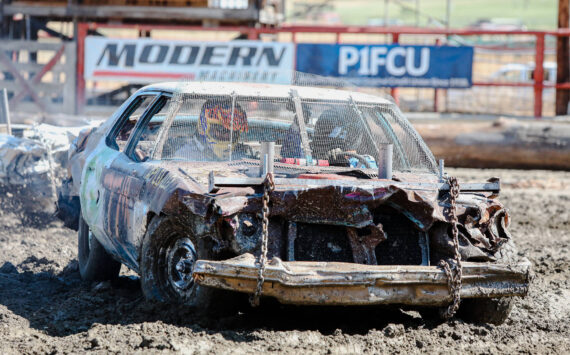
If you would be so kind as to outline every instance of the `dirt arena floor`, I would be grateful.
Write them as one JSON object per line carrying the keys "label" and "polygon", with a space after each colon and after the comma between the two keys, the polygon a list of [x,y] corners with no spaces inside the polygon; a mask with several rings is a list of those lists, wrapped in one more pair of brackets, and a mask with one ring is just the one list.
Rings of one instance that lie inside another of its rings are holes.
{"label": "dirt arena floor", "polygon": [[458,318],[446,323],[422,319],[418,312],[394,308],[311,308],[287,307],[265,300],[260,308],[213,316],[198,314],[192,309],[148,303],[143,300],[137,277],[125,269],[117,282],[92,284],[80,282],[76,259],[76,233],[63,227],[60,222],[43,216],[27,217],[13,203],[17,197],[2,196],[4,209],[0,212],[0,353],[82,353],[88,351],[103,353],[156,353],[160,352],[203,353],[264,353],[268,352],[336,354],[343,353],[551,353],[570,354],[570,172],[450,169],[462,181],[481,181],[492,176],[500,176],[503,182],[502,200],[510,209],[512,221],[511,230],[520,251],[532,261],[536,275],[528,297],[518,300],[509,320],[502,325],[467,324]]}

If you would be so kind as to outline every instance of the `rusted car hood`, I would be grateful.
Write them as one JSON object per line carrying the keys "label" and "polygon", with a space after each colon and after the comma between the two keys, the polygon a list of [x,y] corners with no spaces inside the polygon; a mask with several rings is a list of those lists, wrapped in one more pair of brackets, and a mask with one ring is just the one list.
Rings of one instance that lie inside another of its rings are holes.
{"label": "rusted car hood", "polygon": [[[362,187],[369,180],[329,174],[304,174],[313,175],[312,179],[330,181],[330,185],[318,186],[288,184],[290,185],[277,185],[271,195],[272,203],[271,216],[286,216],[291,220],[308,221],[312,223],[351,226],[359,228],[371,223],[372,216],[370,210],[387,203],[408,215],[420,229],[427,230],[435,220],[445,221],[438,204],[438,191],[433,189],[407,190],[394,185],[377,188]],[[222,216],[229,216],[239,212],[255,212],[261,210],[261,186],[248,186],[246,187],[224,187],[213,193],[206,193],[215,213]],[[251,177],[251,170],[240,169],[224,163],[178,163],[176,167],[189,185],[188,189],[197,192],[208,192],[209,175],[214,174],[221,176],[239,178]],[[407,174],[397,174],[394,181],[407,182],[417,181],[417,175]],[[336,186],[335,179],[355,181],[353,186]],[[425,175],[429,182],[437,182],[437,176]]]}
{"label": "rusted car hood", "polygon": [[[381,205],[386,204],[404,214],[422,231],[427,231],[437,222],[449,222],[449,205],[446,195],[436,189],[426,187],[409,189],[401,187],[398,183],[413,182],[436,183],[439,179],[433,174],[395,173],[393,183],[383,187],[371,188],[365,184],[371,179],[359,179],[347,176],[314,174],[313,178],[321,181],[320,186],[277,185],[271,195],[271,216],[286,216],[288,220],[362,228],[373,223],[371,211]],[[485,248],[490,251],[496,251],[502,239],[506,239],[506,230],[509,222],[507,212],[499,201],[488,193],[462,193],[458,201],[458,218],[463,227],[463,232],[473,239],[475,245]],[[208,208],[199,208],[204,212],[208,210],[217,215],[227,217],[240,212],[260,212],[262,191],[260,186],[248,186],[246,187],[222,187],[214,193],[204,193],[209,197],[201,201],[212,205]],[[201,192],[208,191],[209,175],[214,174],[221,176],[240,178],[251,176],[256,173],[258,167],[246,168],[226,163],[184,163],[176,162],[177,169],[182,172],[189,184],[195,189],[199,186]],[[336,186],[336,179],[355,181],[353,186]],[[322,185],[322,176],[330,183]]]}

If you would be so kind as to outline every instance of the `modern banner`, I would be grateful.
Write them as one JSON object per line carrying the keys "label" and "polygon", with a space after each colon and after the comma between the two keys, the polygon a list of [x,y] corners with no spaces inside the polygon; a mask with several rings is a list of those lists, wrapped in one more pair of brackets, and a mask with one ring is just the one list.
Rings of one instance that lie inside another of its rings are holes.
{"label": "modern banner", "polygon": [[417,87],[440,88],[469,88],[472,84],[473,47],[382,45],[334,44],[297,44],[296,70],[324,76],[343,78],[359,86],[380,87]]}
{"label": "modern banner", "polygon": [[291,82],[291,72],[293,68],[294,48],[293,43],[264,42],[258,41],[198,42],[158,40],[148,38],[134,39],[123,39],[88,36],[85,43],[85,65],[84,78],[90,80],[103,80],[126,81],[133,83],[146,83],[176,79],[183,79],[203,81],[231,81],[286,84]]}

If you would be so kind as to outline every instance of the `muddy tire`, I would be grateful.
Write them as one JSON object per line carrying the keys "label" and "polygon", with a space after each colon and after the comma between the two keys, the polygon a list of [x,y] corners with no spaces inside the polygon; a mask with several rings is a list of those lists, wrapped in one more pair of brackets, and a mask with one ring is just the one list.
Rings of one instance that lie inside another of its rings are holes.
{"label": "muddy tire", "polygon": [[[505,297],[501,298],[475,298],[462,300],[458,312],[460,317],[466,321],[476,323],[481,323],[502,324],[509,316],[514,304],[514,297]],[[516,247],[511,238],[495,255],[498,263],[509,264],[515,262],[518,254]]]}
{"label": "muddy tire", "polygon": [[82,279],[86,281],[99,281],[112,280],[117,278],[120,270],[121,264],[112,258],[96,238],[91,233],[89,227],[80,214],[78,229],[78,259],[79,271]]}
{"label": "muddy tire", "polygon": [[200,258],[210,258],[211,250],[204,245],[204,240],[198,240],[183,226],[174,219],[166,216],[158,216],[153,218],[144,237],[142,248],[140,269],[142,290],[146,299],[167,303],[181,304],[203,308],[208,308],[213,293],[213,289],[195,284],[192,278],[192,271],[196,261]]}
{"label": "muddy tire", "polygon": [[502,298],[494,298],[466,299],[462,301],[459,311],[459,316],[466,321],[476,323],[503,324],[510,314],[511,310],[512,310],[514,301],[512,297],[504,297]]}
{"label": "muddy tire", "polygon": [[[475,323],[481,323],[502,324],[508,317],[513,307],[514,301],[512,297],[504,297],[502,298],[472,298],[462,299],[457,314],[459,317],[468,322]],[[509,264],[515,262],[517,257],[517,249],[511,239],[494,255],[498,263]],[[448,307],[427,307],[418,309],[418,311],[424,320],[444,320],[443,314]]]}

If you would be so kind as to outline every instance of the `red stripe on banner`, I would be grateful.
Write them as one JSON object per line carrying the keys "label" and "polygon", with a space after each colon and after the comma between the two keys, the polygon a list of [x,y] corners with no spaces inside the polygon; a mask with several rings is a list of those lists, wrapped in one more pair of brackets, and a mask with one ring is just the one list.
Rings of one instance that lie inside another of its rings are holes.
{"label": "red stripe on banner", "polygon": [[187,77],[193,79],[195,78],[195,74],[191,73],[185,74],[187,73],[176,73],[144,72],[120,71],[113,71],[97,70],[93,72],[93,76],[103,76],[126,77],[139,77],[162,78],[182,78]]}

